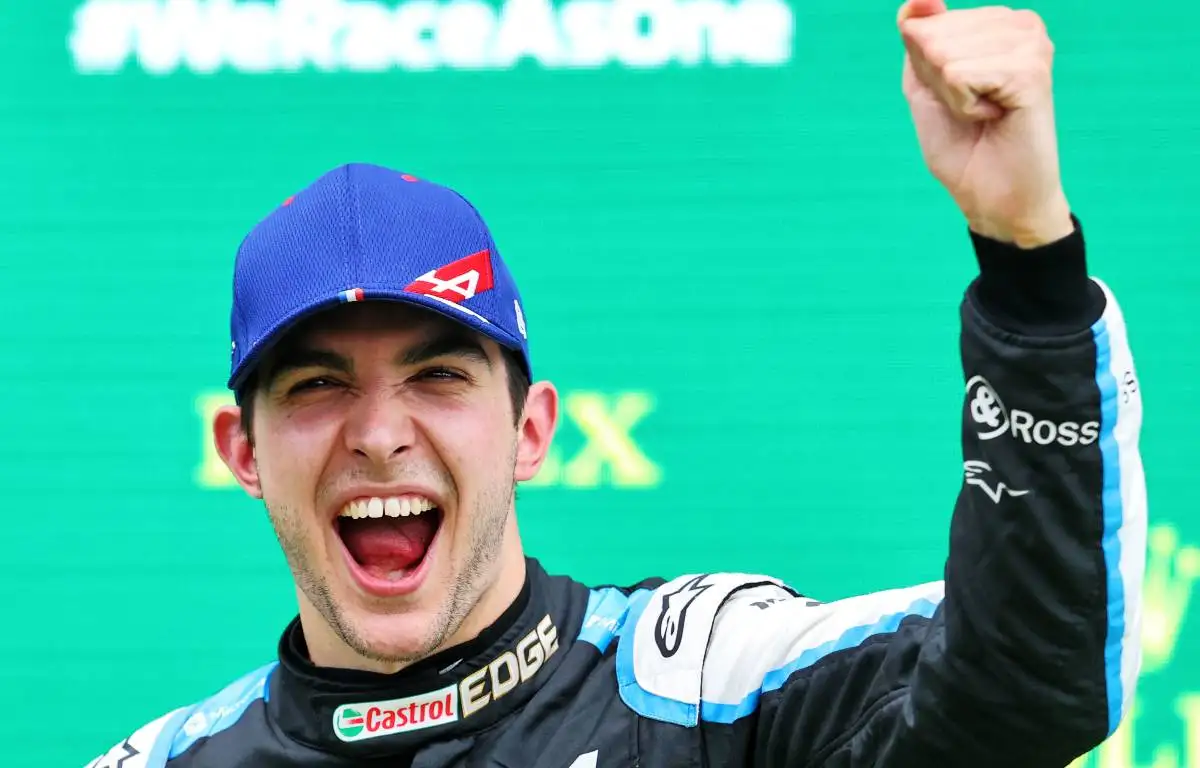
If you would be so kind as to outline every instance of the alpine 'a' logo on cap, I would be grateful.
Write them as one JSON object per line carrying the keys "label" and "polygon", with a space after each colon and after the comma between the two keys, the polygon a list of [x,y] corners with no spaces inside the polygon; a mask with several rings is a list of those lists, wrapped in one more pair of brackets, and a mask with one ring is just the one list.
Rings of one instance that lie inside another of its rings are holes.
{"label": "alpine 'a' logo on cap", "polygon": [[346,742],[351,742],[416,730],[457,721],[459,717],[458,710],[458,687],[454,685],[436,691],[404,699],[345,705],[338,707],[333,714],[333,727],[339,739]]}
{"label": "alpine 'a' logo on cap", "polygon": [[406,286],[405,291],[434,297],[458,303],[491,289],[493,285],[493,276],[489,251],[485,249],[423,274]]}

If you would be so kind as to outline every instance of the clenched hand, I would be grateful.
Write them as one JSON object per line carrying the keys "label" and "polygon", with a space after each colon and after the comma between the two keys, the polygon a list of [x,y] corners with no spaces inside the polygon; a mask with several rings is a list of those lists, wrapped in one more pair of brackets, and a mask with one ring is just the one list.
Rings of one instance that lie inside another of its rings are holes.
{"label": "clenched hand", "polygon": [[945,186],[966,217],[971,228],[977,233],[1028,248],[1052,242],[1071,233],[1073,225],[1060,174],[1052,84],[1053,45],[1040,17],[1032,11],[993,7],[949,11],[942,0],[907,0],[898,13],[898,26],[906,50],[903,84],[924,158],[933,175]]}

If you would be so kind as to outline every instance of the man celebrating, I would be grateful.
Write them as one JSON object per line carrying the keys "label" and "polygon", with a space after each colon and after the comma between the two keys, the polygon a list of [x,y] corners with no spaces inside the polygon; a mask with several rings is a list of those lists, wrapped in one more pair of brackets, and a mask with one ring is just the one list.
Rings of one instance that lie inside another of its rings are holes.
{"label": "man celebrating", "polygon": [[939,0],[908,0],[897,21],[907,51],[903,82],[926,163],[963,211],[980,268],[962,303],[964,482],[955,507],[945,581],[821,604],[768,577],[720,572],[597,589],[547,573],[522,550],[514,510],[514,485],[535,476],[554,435],[558,403],[553,385],[532,379],[521,298],[484,223],[469,203],[449,189],[376,166],[348,165],[323,176],[258,223],[239,249],[234,278],[231,385],[239,402],[214,418],[215,444],[243,489],[264,502],[295,578],[300,615],[283,633],[276,660],[199,703],[163,715],[91,763],[90,768],[284,766],[583,768],[718,766],[1011,766],[1061,768],[1105,739],[1127,713],[1137,678],[1146,500],[1139,455],[1140,394],[1120,312],[1110,292],[1087,274],[1083,240],[1060,181],[1051,86],[1052,46],[1037,15],[1002,7],[948,12]]}

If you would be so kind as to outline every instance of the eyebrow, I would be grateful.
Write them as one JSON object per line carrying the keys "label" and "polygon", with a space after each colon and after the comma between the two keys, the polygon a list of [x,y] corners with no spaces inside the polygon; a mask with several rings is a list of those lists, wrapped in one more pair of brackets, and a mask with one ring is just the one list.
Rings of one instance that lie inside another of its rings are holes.
{"label": "eyebrow", "polygon": [[353,374],[353,361],[344,356],[328,350],[301,346],[293,346],[280,351],[278,358],[268,367],[265,384],[268,388],[283,375],[291,371],[312,367],[328,369],[346,374]]}
{"label": "eyebrow", "polygon": [[443,332],[411,346],[396,357],[395,361],[398,366],[413,366],[439,357],[455,357],[473,359],[491,368],[492,362],[480,342],[473,337],[457,332]]}
{"label": "eyebrow", "polygon": [[[395,365],[403,367],[414,366],[440,357],[455,357],[473,359],[491,368],[492,362],[482,345],[475,338],[455,332],[444,332],[421,341],[398,354],[394,359]],[[353,373],[354,367],[351,359],[330,350],[297,345],[280,351],[279,355],[267,372],[266,383],[269,388],[281,376],[291,371],[312,367],[327,369],[348,375]]]}

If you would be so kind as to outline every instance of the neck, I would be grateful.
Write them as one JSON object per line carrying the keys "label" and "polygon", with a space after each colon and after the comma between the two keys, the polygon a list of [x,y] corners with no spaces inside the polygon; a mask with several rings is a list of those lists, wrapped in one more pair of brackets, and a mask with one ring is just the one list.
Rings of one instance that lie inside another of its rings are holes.
{"label": "neck", "polygon": [[470,641],[496,622],[520,595],[526,578],[526,563],[515,520],[515,515],[509,514],[500,551],[493,566],[493,579],[484,583],[468,613],[461,618],[456,629],[441,643],[427,650],[419,656],[401,661],[387,661],[363,655],[347,644],[301,591],[297,590],[300,620],[311,662],[318,667],[351,669],[388,674],[396,673],[444,650]]}

